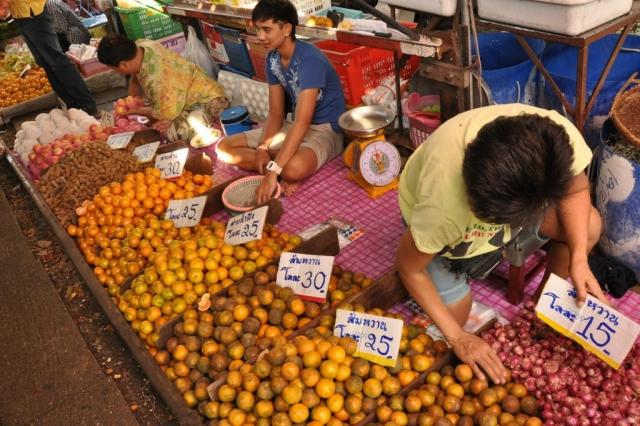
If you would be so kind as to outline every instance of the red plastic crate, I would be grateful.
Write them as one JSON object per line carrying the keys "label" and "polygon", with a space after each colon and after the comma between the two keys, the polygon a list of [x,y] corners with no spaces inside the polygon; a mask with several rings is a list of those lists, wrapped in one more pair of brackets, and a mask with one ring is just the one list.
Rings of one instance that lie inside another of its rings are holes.
{"label": "red plastic crate", "polygon": [[[374,88],[386,77],[394,74],[394,67],[393,52],[329,40],[324,40],[316,43],[317,47],[325,54],[334,67],[340,78],[347,104],[354,106],[359,105],[362,101],[362,97],[368,89]],[[420,57],[411,57],[400,73],[403,79],[408,79],[418,68]]]}
{"label": "red plastic crate", "polygon": [[316,45],[327,57],[336,71],[341,81],[346,102],[350,105],[359,105],[366,89],[373,87],[369,84],[374,77],[374,71],[371,65],[368,48],[364,46],[359,46],[341,42],[329,40],[323,40],[316,43]]}

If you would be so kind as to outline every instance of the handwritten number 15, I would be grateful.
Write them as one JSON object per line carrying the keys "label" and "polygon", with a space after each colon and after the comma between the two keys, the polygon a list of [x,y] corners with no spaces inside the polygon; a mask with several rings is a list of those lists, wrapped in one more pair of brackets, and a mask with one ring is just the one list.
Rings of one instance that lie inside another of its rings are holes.
{"label": "handwritten number 15", "polygon": [[[586,325],[583,330],[577,333],[578,335],[582,337],[586,340],[592,342],[601,348],[606,346],[611,340],[611,334],[613,334],[617,331],[604,322],[600,322],[596,328],[596,331],[587,333],[592,324],[594,320],[594,316],[590,316],[586,318]],[[597,332],[598,336],[595,336]]]}

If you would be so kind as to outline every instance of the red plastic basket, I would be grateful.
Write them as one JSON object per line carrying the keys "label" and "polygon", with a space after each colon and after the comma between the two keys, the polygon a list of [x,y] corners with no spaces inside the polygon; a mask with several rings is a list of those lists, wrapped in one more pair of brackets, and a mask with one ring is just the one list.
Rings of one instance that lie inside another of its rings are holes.
{"label": "red plastic basket", "polygon": [[[362,101],[362,97],[368,89],[374,88],[386,77],[394,74],[394,67],[393,52],[329,40],[324,40],[316,43],[317,47],[327,56],[340,78],[347,104],[354,106],[359,105]],[[412,57],[401,71],[401,77],[407,79],[418,69],[419,57]]]}
{"label": "red plastic basket", "polygon": [[263,45],[257,42],[257,39],[249,37],[246,40],[249,50],[249,54],[254,68],[255,74],[254,79],[259,81],[266,82],[266,77],[265,64],[267,55],[269,50]]}

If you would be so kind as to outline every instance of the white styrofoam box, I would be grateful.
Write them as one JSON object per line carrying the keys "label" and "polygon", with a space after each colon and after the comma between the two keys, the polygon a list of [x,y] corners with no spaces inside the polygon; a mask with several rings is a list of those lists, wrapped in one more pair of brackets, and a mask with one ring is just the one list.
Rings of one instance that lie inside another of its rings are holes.
{"label": "white styrofoam box", "polygon": [[629,12],[631,8],[633,0],[477,0],[479,17],[484,19],[502,22],[565,35],[574,36],[594,28]]}
{"label": "white styrofoam box", "polygon": [[267,83],[254,80],[232,72],[221,70],[218,75],[218,82],[224,89],[231,103],[231,106],[243,105],[247,108],[252,118],[263,121],[267,117],[269,108],[268,101],[268,87]]}
{"label": "white styrofoam box", "polygon": [[266,82],[262,82],[252,79],[244,78],[239,81],[239,87],[242,97],[242,104],[247,107],[251,116],[260,121],[266,120],[269,109],[269,99],[268,85]]}
{"label": "white styrofoam box", "polygon": [[386,4],[402,7],[403,9],[407,9],[425,12],[442,16],[453,16],[455,13],[458,0],[383,0]]}

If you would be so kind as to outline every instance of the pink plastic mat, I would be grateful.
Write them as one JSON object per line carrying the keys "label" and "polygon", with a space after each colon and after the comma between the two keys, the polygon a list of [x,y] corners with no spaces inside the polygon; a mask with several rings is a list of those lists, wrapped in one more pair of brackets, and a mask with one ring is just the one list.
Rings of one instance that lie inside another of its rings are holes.
{"label": "pink plastic mat", "polygon": [[[347,169],[340,158],[336,158],[324,166],[316,173],[304,182],[300,188],[293,196],[281,198],[284,209],[284,213],[278,225],[280,229],[291,232],[299,232],[317,223],[321,223],[330,218],[335,218],[350,222],[364,230],[364,235],[343,249],[336,259],[336,263],[349,270],[363,273],[372,278],[378,278],[393,269],[396,248],[403,231],[402,221],[397,200],[397,191],[391,191],[373,201],[361,188],[347,178]],[[504,284],[489,276],[487,280],[474,280],[471,287],[474,299],[494,309],[507,319],[512,319],[521,308],[506,301]],[[611,299],[614,307],[634,320],[640,323],[640,295],[630,291],[621,299]],[[221,183],[230,178],[250,174],[235,167],[218,162],[215,174],[216,182]],[[525,300],[534,293],[543,276],[542,271],[529,281],[525,289]],[[545,254],[539,251],[527,259],[526,267],[529,268]],[[508,262],[502,262],[494,273],[508,277]],[[221,220],[227,220],[230,215],[226,212],[220,212],[214,217]]]}
{"label": "pink plastic mat", "polygon": [[[507,319],[510,320],[515,316],[521,307],[510,304],[505,297],[505,287],[491,275],[485,280],[473,280],[471,287],[474,299],[486,305],[491,307]],[[610,298],[613,307],[635,321],[640,323],[640,295],[632,291],[628,291],[622,298],[618,299]],[[544,269],[528,282],[525,288],[525,300],[531,297],[538,287],[543,277]],[[527,258],[526,265],[527,270],[544,256],[544,251],[539,251]],[[504,277],[508,277],[509,266],[508,262],[503,261],[496,269],[493,273]]]}
{"label": "pink plastic mat", "polygon": [[[378,278],[392,269],[399,239],[403,232],[396,191],[390,191],[375,200],[368,197],[364,190],[347,178],[348,169],[344,165],[341,158],[336,158],[325,165],[316,173],[304,182],[293,196],[280,198],[285,211],[278,225],[280,229],[291,232],[299,232],[313,225],[331,218],[341,219],[351,223],[364,231],[364,235],[345,247],[336,259],[336,263],[349,270],[363,273],[372,278]],[[215,174],[216,182],[223,182],[227,179],[241,175],[248,174],[234,167],[218,163]],[[226,219],[230,216],[226,212],[215,215],[217,219]]]}

